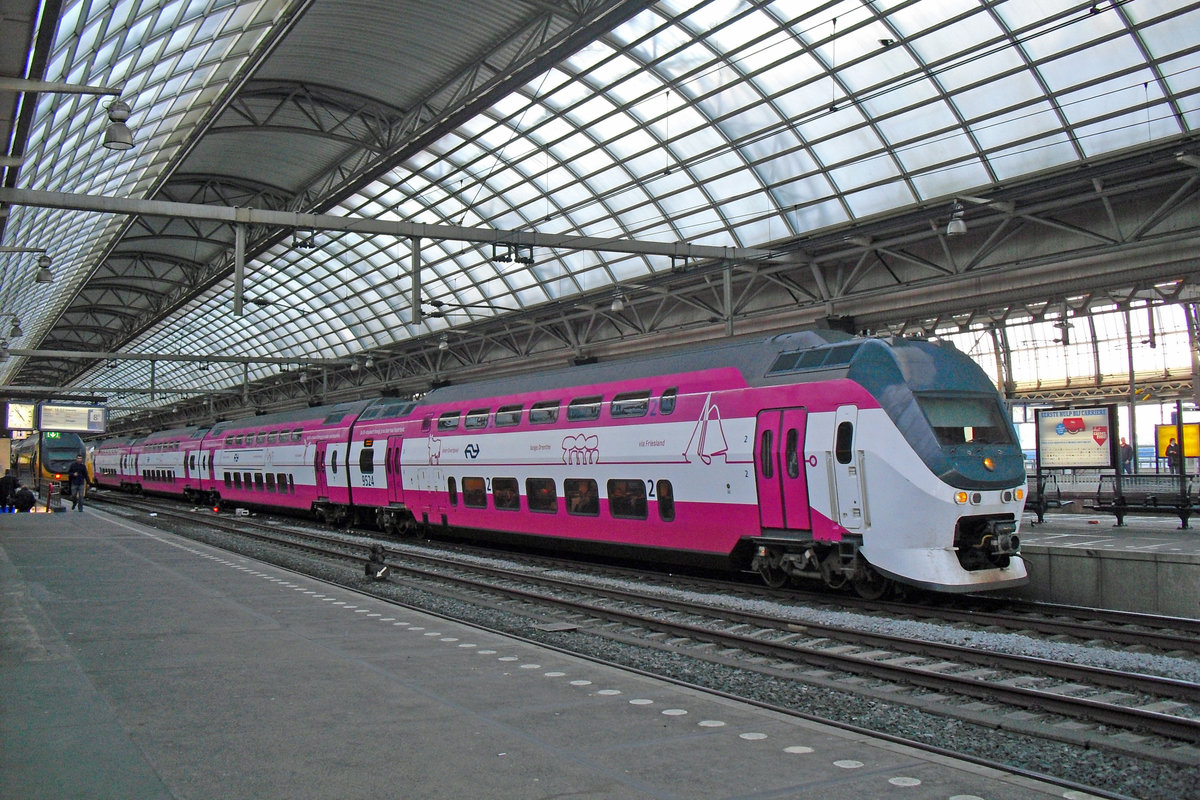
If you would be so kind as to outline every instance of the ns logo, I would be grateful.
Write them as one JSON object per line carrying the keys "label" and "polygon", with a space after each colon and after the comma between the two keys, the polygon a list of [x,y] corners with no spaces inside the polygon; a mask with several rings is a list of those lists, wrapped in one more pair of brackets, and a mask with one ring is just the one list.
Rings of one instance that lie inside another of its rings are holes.
{"label": "ns logo", "polygon": [[473,459],[478,458],[480,451],[479,445],[472,443],[464,447],[464,453],[468,458]]}

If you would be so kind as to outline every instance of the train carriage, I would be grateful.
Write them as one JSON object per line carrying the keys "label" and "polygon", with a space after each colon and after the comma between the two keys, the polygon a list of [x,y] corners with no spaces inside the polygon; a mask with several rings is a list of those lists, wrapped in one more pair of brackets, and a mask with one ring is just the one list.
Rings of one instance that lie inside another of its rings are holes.
{"label": "train carriage", "polygon": [[349,433],[354,422],[371,401],[355,401],[329,406],[305,409],[219,423],[209,431],[202,445],[201,461],[207,468],[204,486],[208,501],[246,504],[313,511],[328,522],[347,522],[353,510],[347,463]]}
{"label": "train carriage", "polygon": [[125,436],[105,440],[96,444],[92,450],[93,456],[93,466],[91,473],[93,484],[99,487],[114,489],[121,489],[136,484],[136,474],[130,468],[127,472],[127,464],[131,463],[128,457],[131,451],[131,446],[137,437]]}
{"label": "train carriage", "polygon": [[209,430],[208,426],[192,426],[153,433],[131,442],[127,453],[125,471],[135,476],[136,485],[141,491],[194,499],[201,491],[201,474],[196,457],[202,441]]}

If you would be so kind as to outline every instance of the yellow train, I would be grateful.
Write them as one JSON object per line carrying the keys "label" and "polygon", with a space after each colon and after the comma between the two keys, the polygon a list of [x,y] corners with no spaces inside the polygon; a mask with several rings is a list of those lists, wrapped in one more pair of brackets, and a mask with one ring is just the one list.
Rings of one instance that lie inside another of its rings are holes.
{"label": "yellow train", "polygon": [[13,443],[11,450],[11,467],[19,483],[28,486],[39,494],[43,493],[49,482],[61,483],[66,480],[67,470],[79,454],[87,455],[86,447],[80,436],[76,433],[49,431],[38,431],[27,438]]}

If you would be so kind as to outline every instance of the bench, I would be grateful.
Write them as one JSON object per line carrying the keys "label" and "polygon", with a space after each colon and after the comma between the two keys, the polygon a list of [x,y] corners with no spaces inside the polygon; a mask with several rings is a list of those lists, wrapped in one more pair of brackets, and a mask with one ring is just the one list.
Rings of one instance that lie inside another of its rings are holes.
{"label": "bench", "polygon": [[1118,491],[1116,475],[1101,475],[1093,503],[1089,509],[1115,514],[1118,526],[1124,526],[1124,517],[1129,514],[1175,515],[1181,519],[1180,529],[1187,529],[1190,516],[1200,510],[1195,479],[1189,476],[1171,475],[1120,475],[1120,490]]}
{"label": "bench", "polygon": [[1077,502],[1073,499],[1063,500],[1061,488],[1059,487],[1057,474],[1052,473],[1042,474],[1038,473],[1034,489],[1027,501],[1026,506],[1038,516],[1035,525],[1044,523],[1044,515],[1047,510],[1067,508]]}

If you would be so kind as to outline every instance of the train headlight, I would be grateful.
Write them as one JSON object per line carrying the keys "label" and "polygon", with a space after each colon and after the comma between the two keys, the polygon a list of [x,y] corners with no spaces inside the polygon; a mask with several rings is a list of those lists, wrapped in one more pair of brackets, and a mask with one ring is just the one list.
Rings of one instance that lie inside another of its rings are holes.
{"label": "train headlight", "polygon": [[956,503],[960,505],[965,505],[968,501],[968,496],[967,492],[961,491],[956,493],[954,498]]}
{"label": "train headlight", "polygon": [[983,460],[983,464],[985,468],[989,471],[994,471],[995,467],[995,463],[992,457],[985,457]]}

